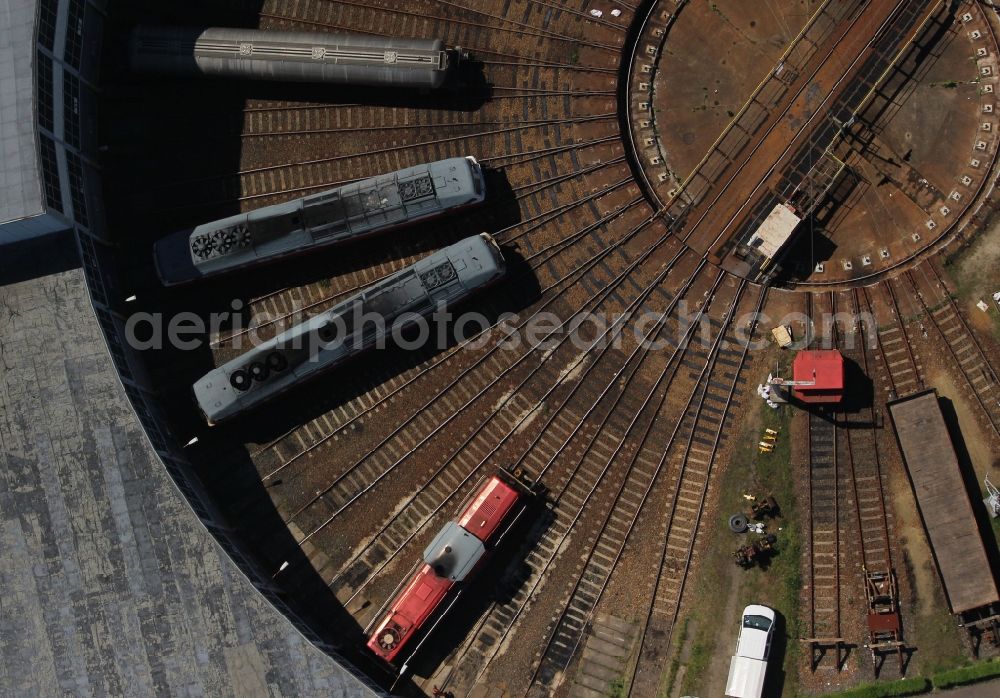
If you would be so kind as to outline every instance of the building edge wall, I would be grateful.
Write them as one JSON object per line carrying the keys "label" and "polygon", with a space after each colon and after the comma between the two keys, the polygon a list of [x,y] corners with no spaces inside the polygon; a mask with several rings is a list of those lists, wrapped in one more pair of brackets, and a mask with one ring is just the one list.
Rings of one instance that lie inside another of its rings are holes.
{"label": "building edge wall", "polygon": [[[317,634],[281,596],[282,592],[257,566],[239,538],[226,525],[201,484],[193,466],[171,436],[166,419],[155,399],[155,393],[143,368],[144,360],[125,340],[125,316],[115,310],[112,299],[117,298],[114,280],[114,251],[106,238],[101,176],[98,166],[82,149],[76,152],[83,160],[82,187],[84,195],[74,202],[73,229],[93,311],[120,384],[151,448],[176,489],[206,531],[258,593],[287,620],[299,635],[328,656],[374,695],[388,695],[367,675]],[[82,40],[89,50],[99,52],[105,19],[104,2],[86,2],[87,10]],[[98,61],[84,61],[81,67],[81,90],[95,90],[99,82]],[[79,103],[86,107],[80,115],[81,131],[97,123],[96,99],[80,99]],[[59,0],[59,26],[64,28],[68,20],[64,15],[70,3],[66,0]],[[89,139],[76,137],[82,148]],[[92,38],[97,45],[87,44]]]}

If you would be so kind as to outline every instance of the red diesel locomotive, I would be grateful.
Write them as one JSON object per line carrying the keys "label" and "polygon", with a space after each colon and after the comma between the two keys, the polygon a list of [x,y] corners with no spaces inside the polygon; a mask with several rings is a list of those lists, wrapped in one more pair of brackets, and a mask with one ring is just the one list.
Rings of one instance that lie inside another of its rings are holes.
{"label": "red diesel locomotive", "polygon": [[479,489],[457,519],[447,523],[424,551],[422,564],[402,590],[391,602],[384,618],[376,627],[367,645],[377,656],[392,663],[412,638],[440,608],[451,590],[471,577],[491,550],[511,527],[524,508],[526,489],[512,479],[493,475]]}

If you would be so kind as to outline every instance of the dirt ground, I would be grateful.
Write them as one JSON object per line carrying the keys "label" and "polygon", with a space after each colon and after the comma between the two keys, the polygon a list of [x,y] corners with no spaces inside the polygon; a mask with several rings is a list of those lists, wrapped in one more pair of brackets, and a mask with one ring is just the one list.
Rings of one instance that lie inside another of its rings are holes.
{"label": "dirt ground", "polygon": [[750,3],[743,0],[696,0],[686,6],[672,29],[659,62],[654,106],[660,126],[659,133],[671,168],[682,178],[686,177],[775,62],[789,42],[800,30],[819,3],[815,0],[791,3]]}
{"label": "dirt ground", "polygon": [[[993,293],[1000,290],[1000,219],[996,219],[951,266],[946,268],[968,318],[976,330],[986,333],[991,332],[996,339],[1000,340],[1000,308],[991,298]],[[981,299],[990,307],[985,313],[975,305]]]}
{"label": "dirt ground", "polygon": [[988,473],[996,477],[998,468],[1000,468],[1000,453],[992,452],[990,439],[980,426],[970,405],[967,401],[967,388],[960,390],[948,373],[940,370],[929,373],[929,386],[936,388],[941,397],[951,400],[956,410],[964,441],[979,481]]}

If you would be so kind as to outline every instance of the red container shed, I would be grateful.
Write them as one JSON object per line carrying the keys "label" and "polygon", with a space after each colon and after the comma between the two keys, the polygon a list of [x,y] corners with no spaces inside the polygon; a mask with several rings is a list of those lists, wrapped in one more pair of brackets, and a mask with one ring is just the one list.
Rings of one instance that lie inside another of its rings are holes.
{"label": "red container shed", "polygon": [[835,404],[841,402],[844,394],[845,374],[843,357],[838,350],[805,350],[798,353],[793,362],[793,380],[796,384],[793,390],[794,397],[803,403],[816,404]]}

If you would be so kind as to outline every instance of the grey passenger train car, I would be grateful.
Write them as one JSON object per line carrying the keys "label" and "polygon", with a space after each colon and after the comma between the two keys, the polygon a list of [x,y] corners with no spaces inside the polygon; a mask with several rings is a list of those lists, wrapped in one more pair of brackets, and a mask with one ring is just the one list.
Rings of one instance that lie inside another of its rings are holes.
{"label": "grey passenger train car", "polygon": [[225,218],[177,232],[157,242],[154,247],[154,259],[159,278],[165,286],[182,284],[391,230],[482,202],[485,198],[485,181],[479,164],[474,157],[459,157],[420,165],[356,182],[288,202]]}
{"label": "grey passenger train car", "polygon": [[[390,334],[394,323],[413,324],[418,316],[429,316],[441,303],[454,304],[478,290],[499,280],[505,272],[505,262],[497,243],[485,232],[449,246],[388,277],[338,305],[280,334],[206,374],[192,386],[195,399],[209,426],[234,417],[365,351]],[[382,318],[382,323],[372,322],[373,317]]]}
{"label": "grey passenger train car", "polygon": [[206,28],[139,26],[132,31],[129,48],[130,67],[134,72],[190,76],[211,76],[294,82],[311,82],[371,86],[388,86],[433,89],[440,88],[445,82],[450,68],[460,61],[461,49],[447,50],[441,40],[384,37],[365,35],[258,30],[234,28]]}

